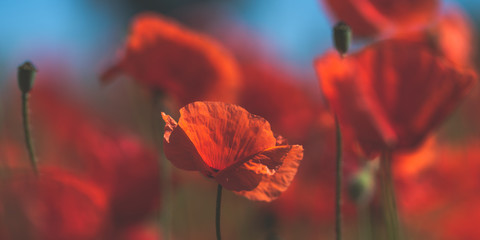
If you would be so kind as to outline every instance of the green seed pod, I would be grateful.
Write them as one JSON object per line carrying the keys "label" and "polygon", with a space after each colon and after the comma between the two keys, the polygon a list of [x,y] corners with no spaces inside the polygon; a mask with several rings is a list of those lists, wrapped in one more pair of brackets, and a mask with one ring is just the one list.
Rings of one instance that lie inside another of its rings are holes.
{"label": "green seed pod", "polygon": [[356,203],[360,205],[364,204],[369,202],[373,195],[375,187],[375,169],[368,164],[365,166],[356,173],[353,176],[348,183],[348,194],[350,198]]}
{"label": "green seed pod", "polygon": [[350,44],[352,36],[351,30],[349,26],[346,23],[342,22],[338,22],[334,27],[334,32],[333,30],[334,37],[334,41],[335,47],[340,54],[343,55],[348,51]]}
{"label": "green seed pod", "polygon": [[23,94],[24,93],[28,93],[31,89],[33,85],[37,71],[35,67],[31,62],[27,61],[18,67],[18,81],[19,87]]}

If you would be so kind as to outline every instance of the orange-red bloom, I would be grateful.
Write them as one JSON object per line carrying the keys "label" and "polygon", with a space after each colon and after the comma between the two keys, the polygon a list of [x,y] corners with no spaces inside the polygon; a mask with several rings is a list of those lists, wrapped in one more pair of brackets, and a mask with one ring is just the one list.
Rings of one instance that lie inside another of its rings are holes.
{"label": "orange-red bloom", "polygon": [[143,144],[136,136],[121,131],[112,125],[108,126],[93,114],[89,115],[78,103],[61,95],[56,91],[44,86],[39,85],[32,96],[34,100],[32,105],[38,131],[46,131],[41,135],[43,144],[37,144],[44,150],[49,149],[48,154],[52,154],[52,158],[63,157],[55,164],[69,165],[88,177],[108,192],[112,217],[115,227],[122,227],[135,224],[145,218],[157,208],[160,196],[159,189],[159,172],[158,165],[154,151]]}
{"label": "orange-red bloom", "polygon": [[400,1],[384,0],[324,0],[327,6],[332,10],[333,14],[337,20],[341,20],[347,23],[352,29],[355,34],[361,36],[369,36],[387,31],[398,31],[399,29],[412,28],[425,25],[434,18],[438,10],[439,0],[404,0]]}
{"label": "orange-red bloom", "polygon": [[452,62],[461,66],[471,66],[475,49],[474,37],[472,25],[467,15],[458,7],[448,7],[431,26],[425,29],[421,29],[420,31],[399,34],[399,37],[409,40],[422,42],[430,45],[437,54],[444,57]]}
{"label": "orange-red bloom", "polygon": [[239,73],[234,59],[227,50],[214,40],[204,35],[192,31],[165,17],[151,13],[146,13],[138,16],[134,19],[126,45],[119,61],[102,75],[102,81],[109,81],[117,74],[122,72],[154,90],[164,92],[173,97],[178,103],[182,105],[199,100],[211,100],[231,102],[235,101],[238,84]]}
{"label": "orange-red bloom", "polygon": [[479,176],[480,164],[478,160],[480,156],[480,142],[476,140],[470,140],[464,144],[456,145],[443,143],[429,144],[427,151],[423,150],[421,154],[395,159],[396,164],[395,173],[397,181],[399,210],[403,213],[406,225],[415,232],[426,234],[432,239],[480,239],[480,232],[477,224],[480,219],[480,207],[478,203],[480,199],[480,185]]}
{"label": "orange-red bloom", "polygon": [[55,240],[70,239],[74,240],[95,239],[99,236],[106,226],[105,218],[108,212],[107,198],[103,191],[91,182],[85,180],[58,169],[50,169],[42,168],[39,177],[30,172],[12,172],[13,174],[0,182],[0,239],[50,239]]}
{"label": "orange-red bloom", "polygon": [[342,60],[337,53],[331,52],[316,60],[315,65],[324,95],[346,129],[353,133],[363,148],[368,152],[377,151],[388,148],[393,149],[408,149],[415,148],[426,136],[431,131],[443,121],[466,94],[475,81],[476,76],[472,71],[455,68],[432,54],[429,47],[423,44],[395,39],[380,42]]}
{"label": "orange-red bloom", "polygon": [[287,188],[295,175],[300,161],[303,156],[303,148],[299,145],[277,145],[277,141],[270,128],[270,124],[263,118],[249,113],[244,109],[238,106],[219,102],[194,102],[180,109],[181,116],[178,123],[168,115],[162,114],[166,123],[164,139],[166,156],[176,167],[186,170],[199,171],[206,176],[213,178],[224,187],[252,200],[271,201]]}
{"label": "orange-red bloom", "polygon": [[298,83],[299,77],[285,69],[284,65],[276,63],[252,60],[243,62],[241,65],[245,79],[245,87],[240,96],[240,105],[252,113],[261,115],[269,121],[275,131],[290,139],[300,139],[305,137],[310,132],[316,116],[320,115],[320,104],[315,102],[306,90]]}

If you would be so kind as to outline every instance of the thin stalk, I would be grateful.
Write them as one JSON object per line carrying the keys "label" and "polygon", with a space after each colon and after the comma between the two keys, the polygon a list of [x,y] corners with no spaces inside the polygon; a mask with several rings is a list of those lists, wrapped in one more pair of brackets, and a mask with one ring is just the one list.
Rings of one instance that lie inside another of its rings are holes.
{"label": "thin stalk", "polygon": [[385,217],[387,234],[389,239],[394,240],[400,240],[400,232],[398,216],[396,204],[395,189],[393,176],[392,172],[390,152],[385,151],[382,153],[382,157],[380,165],[381,171],[382,198],[383,204],[383,208]]}
{"label": "thin stalk", "polygon": [[215,219],[216,231],[216,236],[217,240],[221,240],[221,231],[220,226],[221,208],[222,189],[222,187],[219,183],[217,189],[216,208],[216,215]]}
{"label": "thin stalk", "polygon": [[372,231],[372,227],[370,213],[369,204],[365,205],[359,205],[357,206],[358,212],[358,219],[359,235],[359,239],[364,240],[372,240],[373,238]]}
{"label": "thin stalk", "polygon": [[335,210],[336,214],[335,223],[335,231],[337,240],[342,240],[342,214],[341,210],[342,200],[342,147],[342,138],[341,131],[337,116],[335,114],[336,137],[336,193]]}
{"label": "thin stalk", "polygon": [[30,132],[29,119],[29,93],[23,93],[21,94],[22,102],[22,108],[23,126],[25,138],[26,146],[28,151],[31,164],[34,171],[36,175],[38,175],[38,171],[36,158],[35,156],[34,149]]}
{"label": "thin stalk", "polygon": [[153,97],[152,112],[152,128],[153,138],[157,148],[159,159],[158,158],[161,175],[160,182],[160,187],[163,209],[158,215],[161,226],[163,238],[161,239],[167,240],[171,238],[171,229],[173,202],[171,199],[172,198],[171,189],[171,167],[168,162],[164,154],[163,147],[163,139],[164,129],[163,127],[159,127],[162,121],[160,114],[164,107],[160,104],[162,100],[160,93],[154,93]]}

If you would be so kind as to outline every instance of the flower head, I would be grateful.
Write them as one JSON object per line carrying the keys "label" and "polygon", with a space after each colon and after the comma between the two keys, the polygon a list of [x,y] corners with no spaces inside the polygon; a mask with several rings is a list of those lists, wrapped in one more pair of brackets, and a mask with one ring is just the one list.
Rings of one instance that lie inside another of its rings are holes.
{"label": "flower head", "polygon": [[0,193],[0,221],[1,225],[0,234],[1,239],[50,239],[54,240],[67,239],[93,239],[101,234],[105,226],[105,219],[108,213],[107,195],[92,182],[56,168],[43,168],[39,176],[30,173],[16,172],[7,178],[2,179]]}
{"label": "flower head", "polygon": [[330,53],[318,59],[315,64],[324,95],[344,126],[355,135],[360,144],[366,152],[375,152],[386,148],[395,149],[411,149],[417,147],[424,138],[447,117],[462,98],[466,95],[476,79],[476,74],[471,71],[457,68],[433,54],[428,45],[402,40],[392,39],[380,42],[342,60],[336,53]]}
{"label": "flower head", "polygon": [[325,4],[329,7],[337,20],[341,20],[347,23],[355,34],[361,36],[369,36],[385,32],[391,30],[398,31],[403,29],[414,28],[425,25],[434,18],[438,10],[439,0],[404,0],[400,1],[382,0],[324,0]]}
{"label": "flower head", "polygon": [[118,62],[105,72],[101,77],[104,82],[109,81],[117,74],[121,72],[130,76],[153,90],[161,91],[173,97],[178,103],[182,105],[199,100],[213,100],[231,102],[235,101],[236,91],[239,84],[239,75],[235,61],[228,51],[215,41],[207,36],[194,32],[167,18],[153,13],[145,13],[136,17],[132,23],[131,30],[121,57]]}
{"label": "flower head", "polygon": [[178,123],[168,115],[162,114],[166,123],[164,139],[166,156],[176,167],[186,170],[199,171],[206,176],[213,178],[224,187],[248,198],[253,200],[270,201],[274,199],[287,188],[296,173],[299,163],[303,156],[303,148],[299,145],[277,145],[269,123],[261,117],[251,114],[239,106],[217,102],[194,102],[180,109],[181,116]]}
{"label": "flower head", "polygon": [[41,151],[38,156],[45,159],[44,163],[63,167],[69,169],[95,183],[107,194],[109,209],[108,216],[112,223],[112,228],[118,229],[137,224],[143,220],[159,207],[160,191],[159,170],[156,156],[153,150],[136,136],[118,125],[101,118],[95,111],[90,111],[83,105],[66,95],[72,93],[64,87],[61,92],[44,82],[36,87],[36,91],[32,93],[32,112],[35,117],[35,128],[39,134],[37,138]]}

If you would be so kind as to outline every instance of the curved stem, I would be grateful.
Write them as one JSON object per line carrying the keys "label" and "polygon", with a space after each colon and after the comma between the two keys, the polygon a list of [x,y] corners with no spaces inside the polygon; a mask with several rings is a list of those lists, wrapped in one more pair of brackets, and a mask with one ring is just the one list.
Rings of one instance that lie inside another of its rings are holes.
{"label": "curved stem", "polygon": [[216,234],[217,240],[221,240],[220,220],[221,214],[221,205],[222,191],[222,187],[219,183],[217,189],[216,209],[216,215],[215,219],[216,227]]}
{"label": "curved stem", "polygon": [[342,224],[342,214],[341,210],[342,200],[342,147],[342,138],[341,131],[337,116],[335,114],[336,137],[336,193],[335,210],[336,214],[335,223],[335,227],[336,239],[339,240],[342,238],[342,230],[341,232]]}
{"label": "curved stem", "polygon": [[21,98],[22,96],[22,108],[23,126],[26,144],[27,149],[29,154],[30,161],[33,169],[36,175],[37,174],[38,176],[38,171],[37,164],[34,151],[32,140],[30,133],[29,118],[29,93],[22,93]]}

